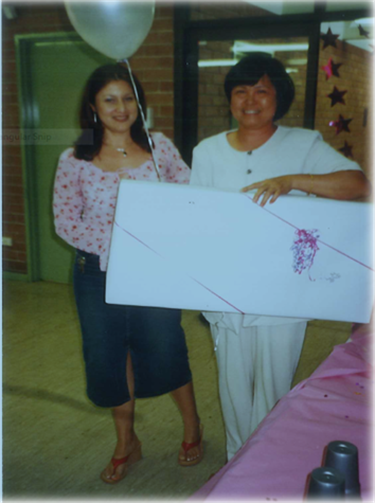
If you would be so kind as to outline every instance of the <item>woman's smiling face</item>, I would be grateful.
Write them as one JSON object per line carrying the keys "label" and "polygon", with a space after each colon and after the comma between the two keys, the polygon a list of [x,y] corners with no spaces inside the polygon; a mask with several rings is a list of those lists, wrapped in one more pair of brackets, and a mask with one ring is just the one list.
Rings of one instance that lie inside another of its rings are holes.
{"label": "woman's smiling face", "polygon": [[238,122],[240,128],[251,130],[273,128],[273,119],[275,115],[277,106],[276,95],[276,90],[268,76],[264,75],[255,85],[238,85],[232,89],[230,107],[232,115]]}
{"label": "woman's smiling face", "polygon": [[102,122],[103,128],[115,133],[122,133],[128,131],[138,117],[138,106],[131,85],[124,81],[121,80],[117,81],[111,81],[98,92],[95,98],[95,110]]}

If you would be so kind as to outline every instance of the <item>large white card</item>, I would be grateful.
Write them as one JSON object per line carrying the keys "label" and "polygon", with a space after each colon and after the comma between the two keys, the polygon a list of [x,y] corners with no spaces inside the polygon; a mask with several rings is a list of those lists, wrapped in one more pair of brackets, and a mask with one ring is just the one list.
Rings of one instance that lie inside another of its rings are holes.
{"label": "large white card", "polygon": [[284,196],[262,208],[251,200],[252,195],[183,185],[142,182],[123,180],[120,185],[112,237],[107,277],[106,298],[107,303],[189,309],[208,311],[223,311],[265,315],[361,322],[369,322],[373,300],[372,227],[372,206],[368,203],[346,202],[310,197]]}

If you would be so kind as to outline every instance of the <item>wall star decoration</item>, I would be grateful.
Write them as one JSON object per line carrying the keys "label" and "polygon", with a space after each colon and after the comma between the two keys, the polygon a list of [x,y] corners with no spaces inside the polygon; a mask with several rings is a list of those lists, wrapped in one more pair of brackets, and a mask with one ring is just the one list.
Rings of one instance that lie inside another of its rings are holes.
{"label": "wall star decoration", "polygon": [[320,38],[324,41],[323,48],[324,49],[329,46],[337,47],[336,46],[336,40],[338,39],[339,35],[337,35],[333,34],[330,28],[329,28],[326,34],[320,36]]}
{"label": "wall star decoration", "polygon": [[326,96],[329,97],[331,100],[331,107],[333,107],[336,103],[340,103],[345,104],[345,102],[343,98],[344,94],[346,94],[347,91],[346,90],[342,91],[339,91],[334,85],[334,89],[333,92]]}
{"label": "wall star decoration", "polygon": [[333,121],[329,122],[329,126],[334,126],[336,129],[336,135],[340,133],[341,131],[345,131],[350,132],[350,130],[348,126],[352,119],[344,119],[344,117],[340,114],[339,113],[339,118],[337,121]]}
{"label": "wall star decoration", "polygon": [[352,150],[353,146],[350,146],[345,139],[344,145],[345,146],[337,150],[341,151],[345,157],[351,157],[353,158]]}
{"label": "wall star decoration", "polygon": [[369,34],[370,32],[365,30],[361,25],[358,26],[359,32],[359,34],[362,36],[366,36],[364,37],[369,38]]}
{"label": "wall star decoration", "polygon": [[328,62],[326,66],[322,66],[321,69],[323,69],[326,74],[326,80],[333,76],[340,77],[338,70],[339,67],[342,66],[342,63],[338,63],[336,64],[334,63],[332,58],[329,58]]}

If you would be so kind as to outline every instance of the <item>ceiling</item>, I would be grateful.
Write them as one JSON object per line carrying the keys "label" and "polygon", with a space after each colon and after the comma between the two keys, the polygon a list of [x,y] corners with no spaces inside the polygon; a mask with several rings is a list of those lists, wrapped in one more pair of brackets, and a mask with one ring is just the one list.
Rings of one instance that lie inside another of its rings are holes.
{"label": "ceiling", "polygon": [[[329,27],[333,33],[339,35],[338,40],[344,41],[372,53],[374,49],[374,17],[354,21],[322,23],[321,28],[321,33],[327,33]],[[315,1],[310,0],[300,1],[276,1],[272,2],[266,1],[258,1],[242,0],[244,1],[278,15],[313,13]],[[362,2],[344,1],[328,0],[326,3],[326,12],[346,10],[368,9],[372,10],[373,5],[373,1]],[[360,34],[359,25],[368,33],[367,37]]]}

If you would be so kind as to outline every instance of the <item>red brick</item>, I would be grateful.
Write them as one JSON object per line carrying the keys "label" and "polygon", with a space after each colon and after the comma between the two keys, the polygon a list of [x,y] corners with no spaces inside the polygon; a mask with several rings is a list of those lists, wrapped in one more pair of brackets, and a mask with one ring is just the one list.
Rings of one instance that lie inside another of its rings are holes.
{"label": "red brick", "polygon": [[3,254],[3,258],[6,260],[13,261],[26,262],[27,257],[25,252],[16,250],[11,247],[3,246],[2,249]]}
{"label": "red brick", "polygon": [[23,204],[19,204],[17,205],[13,204],[13,205],[6,203],[3,200],[3,215],[10,214],[8,213],[24,215],[24,208]]}
{"label": "red brick", "polygon": [[14,196],[23,197],[24,195],[24,189],[22,184],[20,185],[5,185],[4,188],[4,193],[11,195],[12,197]]}
{"label": "red brick", "polygon": [[3,260],[3,270],[9,272],[20,273],[22,273],[26,274],[27,272],[27,264],[22,262],[18,262],[9,260]]}
{"label": "red brick", "polygon": [[162,5],[157,3],[155,11],[155,19],[168,18],[173,20],[174,10],[173,4],[166,4]]}
{"label": "red brick", "polygon": [[169,56],[167,57],[173,56],[170,45],[164,44],[166,45],[157,44],[153,44],[149,46],[142,46],[138,52],[137,51],[137,56],[150,57],[154,56],[156,57],[165,56]]}
{"label": "red brick", "polygon": [[172,82],[160,82],[160,91],[163,92],[173,93],[174,91],[174,83]]}
{"label": "red brick", "polygon": [[171,32],[161,32],[157,34],[157,39],[159,44],[166,44],[170,46],[173,50],[174,36],[173,31],[169,31]]}
{"label": "red brick", "polygon": [[9,81],[11,82],[3,82],[2,91],[3,89],[3,94],[13,94],[17,95],[18,91],[18,88],[16,82]]}
{"label": "red brick", "polygon": [[137,74],[143,84],[143,82],[152,81],[172,81],[173,83],[173,68],[169,68],[167,69],[155,69],[151,72],[148,70],[141,70],[137,71]]}
{"label": "red brick", "polygon": [[173,105],[173,95],[168,94],[164,94],[158,93],[160,94],[152,94],[147,98],[148,106],[152,107],[152,106],[156,105],[160,106],[167,105]]}
{"label": "red brick", "polygon": [[167,116],[173,117],[174,111],[174,106],[164,106],[160,107],[160,116],[164,117]]}
{"label": "red brick", "polygon": [[159,127],[162,131],[165,128],[173,128],[173,118],[164,118],[158,117],[155,121],[155,129],[159,129]]}
{"label": "red brick", "polygon": [[6,192],[4,192],[3,197],[3,203],[6,205],[19,205],[23,198],[18,195],[13,195]]}
{"label": "red brick", "polygon": [[2,63],[2,68],[4,73],[7,74],[7,72],[14,73],[15,73],[17,68],[16,66],[16,62],[15,60],[11,60],[7,59],[9,60],[3,60]]}
{"label": "red brick", "polygon": [[171,18],[164,18],[162,19],[155,19],[153,23],[152,29],[155,31],[162,31],[160,32],[167,31],[173,31],[173,22]]}
{"label": "red brick", "polygon": [[139,69],[147,69],[153,71],[154,69],[173,68],[173,56],[166,57],[140,57],[135,59],[131,62],[132,68],[136,71]]}
{"label": "red brick", "polygon": [[4,223],[15,223],[24,224],[25,222],[25,220],[24,215],[20,215],[12,214],[8,213],[7,215],[3,215]]}
{"label": "red brick", "polygon": [[154,82],[145,82],[144,84],[142,83],[146,96],[146,99],[149,95],[149,94],[157,92],[160,90],[160,83],[158,82],[152,81]]}
{"label": "red brick", "polygon": [[22,158],[21,157],[21,152],[19,146],[7,146],[3,145],[3,163],[7,163],[9,162],[15,164],[20,163]]}

